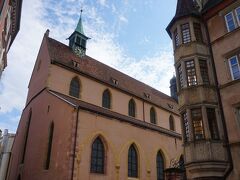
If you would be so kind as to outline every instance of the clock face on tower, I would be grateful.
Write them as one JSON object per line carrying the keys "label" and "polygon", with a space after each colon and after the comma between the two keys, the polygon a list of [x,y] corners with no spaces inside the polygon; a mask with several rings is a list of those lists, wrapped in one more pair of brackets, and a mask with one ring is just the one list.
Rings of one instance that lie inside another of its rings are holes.
{"label": "clock face on tower", "polygon": [[84,50],[80,47],[78,46],[77,45],[74,49],[75,54],[80,57],[84,56],[85,54]]}

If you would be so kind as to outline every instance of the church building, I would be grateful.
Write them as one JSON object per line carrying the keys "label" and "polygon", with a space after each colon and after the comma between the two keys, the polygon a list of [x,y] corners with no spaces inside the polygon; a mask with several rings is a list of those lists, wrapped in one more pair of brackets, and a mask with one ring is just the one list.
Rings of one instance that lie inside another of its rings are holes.
{"label": "church building", "polygon": [[[74,32],[70,35],[68,46],[50,37],[48,29],[44,35],[29,84],[29,89],[25,107],[23,110],[13,146],[8,176],[7,180],[84,180],[88,179],[95,180],[164,180],[164,170],[170,167],[173,162],[183,161],[183,154],[180,116],[178,112],[178,105],[176,100],[176,93],[172,91],[173,98],[106,65],[86,55],[86,47],[88,38],[83,31],[82,18],[81,16]],[[176,89],[176,79],[172,79],[171,89]]]}

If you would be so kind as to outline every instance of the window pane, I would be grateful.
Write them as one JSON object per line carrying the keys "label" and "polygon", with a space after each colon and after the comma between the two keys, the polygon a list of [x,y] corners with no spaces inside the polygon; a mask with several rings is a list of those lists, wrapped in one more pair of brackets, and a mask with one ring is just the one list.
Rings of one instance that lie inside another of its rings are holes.
{"label": "window pane", "polygon": [[191,113],[192,117],[193,127],[195,140],[199,140],[204,139],[204,133],[203,124],[202,115],[201,108],[196,108],[198,109],[192,109]]}
{"label": "window pane", "polygon": [[196,41],[201,42],[203,42],[202,32],[200,23],[195,23],[193,24],[194,28],[194,31],[196,39]]}
{"label": "window pane", "polygon": [[181,90],[183,87],[183,74],[181,64],[178,68],[178,73],[180,86]]}
{"label": "window pane", "polygon": [[154,109],[153,106],[150,110],[150,122],[154,124],[156,124],[156,114]]}
{"label": "window pane", "polygon": [[104,159],[105,157],[104,146],[100,138],[99,137],[93,142],[92,146],[91,159],[91,172],[94,173],[102,173],[103,175],[104,171]]}
{"label": "window pane", "polygon": [[225,18],[228,29],[229,32],[235,29],[236,28],[234,20],[233,13],[232,12],[228,14],[225,16]]}
{"label": "window pane", "polygon": [[102,102],[102,107],[104,107],[110,109],[111,103],[111,98],[109,90],[105,90],[103,93]]}
{"label": "window pane", "polygon": [[138,177],[138,161],[137,152],[134,146],[135,145],[131,145],[128,152],[128,177]]}
{"label": "window pane", "polygon": [[77,98],[79,98],[80,84],[78,78],[77,79],[76,77],[72,79],[70,85],[69,95],[73,96]]}
{"label": "window pane", "polygon": [[236,112],[237,120],[240,127],[240,107],[238,107],[236,108]]}
{"label": "window pane", "polygon": [[238,61],[237,56],[233,56],[235,57],[230,58],[229,61],[230,68],[233,80],[240,79],[240,69]]}
{"label": "window pane", "polygon": [[218,127],[216,118],[215,109],[213,108],[207,108],[207,114],[209,126],[210,131],[212,139],[216,139],[215,140],[219,139]]}
{"label": "window pane", "polygon": [[195,68],[194,60],[189,60],[191,61],[187,61],[185,62],[186,68],[187,78],[188,86],[192,86],[197,85],[196,71]]}
{"label": "window pane", "polygon": [[165,179],[164,176],[164,160],[162,155],[160,151],[159,151],[157,155],[156,163],[157,165],[157,180],[164,180]]}
{"label": "window pane", "polygon": [[189,122],[187,118],[187,114],[185,111],[182,115],[184,125],[185,137],[184,137],[186,142],[190,141],[190,137],[189,126]]}
{"label": "window pane", "polygon": [[208,72],[207,61],[205,60],[199,60],[200,71],[201,73],[202,79],[204,84],[209,84],[209,77]]}
{"label": "window pane", "polygon": [[239,6],[236,10],[236,15],[240,26],[240,8]]}
{"label": "window pane", "polygon": [[135,117],[135,103],[133,99],[132,98],[129,102],[128,108],[129,116]]}
{"label": "window pane", "polygon": [[175,47],[179,46],[179,36],[177,30],[177,28],[174,32],[175,46]]}
{"label": "window pane", "polygon": [[174,120],[173,116],[171,115],[170,114],[169,121],[170,130],[175,131]]}
{"label": "window pane", "polygon": [[185,43],[189,43],[191,41],[191,37],[190,32],[189,23],[188,23],[181,25],[182,37],[182,38],[184,45]]}

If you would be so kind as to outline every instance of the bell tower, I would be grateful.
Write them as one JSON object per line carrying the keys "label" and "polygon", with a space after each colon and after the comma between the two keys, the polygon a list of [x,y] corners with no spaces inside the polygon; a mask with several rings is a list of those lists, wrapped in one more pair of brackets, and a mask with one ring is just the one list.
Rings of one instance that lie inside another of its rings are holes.
{"label": "bell tower", "polygon": [[212,61],[210,51],[208,44],[207,33],[199,11],[199,7],[194,0],[178,0],[176,14],[166,29],[173,42],[175,66],[176,73],[179,109],[181,115],[183,131],[183,140],[185,163],[187,178],[191,180],[199,180],[203,179],[212,180],[219,180],[224,179],[224,173],[228,167],[228,161],[227,150],[225,146],[225,138],[217,93]]}
{"label": "bell tower", "polygon": [[81,57],[86,55],[86,47],[87,41],[89,38],[84,34],[82,22],[82,14],[83,10],[81,10],[80,18],[76,28],[75,30],[68,39],[69,39],[69,48],[70,46],[75,53],[77,55]]}

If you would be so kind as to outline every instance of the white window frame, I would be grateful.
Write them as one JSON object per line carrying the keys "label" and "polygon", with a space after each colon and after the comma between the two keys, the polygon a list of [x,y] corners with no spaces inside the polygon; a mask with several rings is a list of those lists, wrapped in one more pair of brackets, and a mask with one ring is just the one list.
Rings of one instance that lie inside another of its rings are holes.
{"label": "white window frame", "polygon": [[[229,13],[225,15],[225,21],[228,32],[230,32],[237,28],[237,25],[235,19],[234,13],[232,11],[230,12]],[[234,29],[230,31],[228,23],[227,17],[230,13],[232,16],[235,28]]]}
{"label": "white window frame", "polygon": [[235,9],[235,13],[238,24],[239,27],[240,25],[240,17],[238,17],[237,10],[238,8],[240,11],[240,6]]}
{"label": "white window frame", "polygon": [[234,56],[230,57],[228,60],[230,70],[231,74],[232,80],[236,80],[238,79],[234,79],[232,68],[231,61],[232,58],[236,57],[238,68],[240,72],[240,67],[238,57],[237,55]]}

